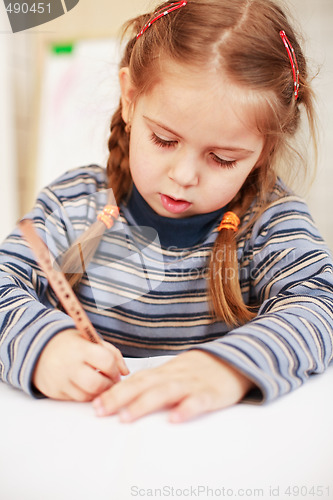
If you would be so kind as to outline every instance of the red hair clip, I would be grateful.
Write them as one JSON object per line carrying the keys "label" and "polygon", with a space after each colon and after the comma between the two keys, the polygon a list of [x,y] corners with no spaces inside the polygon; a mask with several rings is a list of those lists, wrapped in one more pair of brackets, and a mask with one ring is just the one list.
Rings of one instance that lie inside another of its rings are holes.
{"label": "red hair clip", "polygon": [[281,30],[280,33],[279,33],[282,39],[287,51],[290,61],[292,68],[294,83],[294,90],[295,100],[297,100],[298,96],[299,88],[300,84],[299,83],[299,70],[297,61],[294,49],[286,35],[285,31]]}
{"label": "red hair clip", "polygon": [[136,36],[137,40],[140,36],[142,36],[145,31],[156,21],[162,17],[182,7],[187,5],[187,0],[182,0],[184,1],[174,2],[166,6],[165,10],[163,9],[158,10],[155,14],[157,14],[156,16],[146,23],[142,29]]}

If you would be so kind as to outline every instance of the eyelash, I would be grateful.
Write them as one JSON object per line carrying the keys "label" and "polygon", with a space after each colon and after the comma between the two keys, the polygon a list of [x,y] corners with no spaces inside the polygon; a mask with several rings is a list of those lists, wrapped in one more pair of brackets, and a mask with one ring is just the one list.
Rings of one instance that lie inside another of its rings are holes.
{"label": "eyelash", "polygon": [[[159,137],[154,133],[151,136],[151,141],[156,145],[161,148],[169,148],[174,147],[177,143],[177,141],[170,141],[164,140]],[[229,168],[234,168],[236,164],[236,161],[230,161],[224,160],[220,158],[213,153],[211,153],[211,157],[215,163],[222,167]]]}
{"label": "eyelash", "polygon": [[173,147],[176,143],[178,141],[167,141],[162,139],[155,134],[153,133],[151,137],[152,142],[158,146],[164,148],[162,147],[168,148]]}

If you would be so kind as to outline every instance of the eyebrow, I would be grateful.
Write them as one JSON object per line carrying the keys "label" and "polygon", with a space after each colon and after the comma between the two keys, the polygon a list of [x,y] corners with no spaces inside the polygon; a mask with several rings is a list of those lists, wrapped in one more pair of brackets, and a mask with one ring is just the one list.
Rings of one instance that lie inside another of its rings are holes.
{"label": "eyebrow", "polygon": [[[252,154],[255,151],[235,146],[213,146],[210,148],[215,149],[217,149],[226,151],[237,152]],[[183,139],[183,137],[179,134],[168,127],[146,116],[143,116],[144,119],[152,124],[153,124],[172,134],[181,139]]]}

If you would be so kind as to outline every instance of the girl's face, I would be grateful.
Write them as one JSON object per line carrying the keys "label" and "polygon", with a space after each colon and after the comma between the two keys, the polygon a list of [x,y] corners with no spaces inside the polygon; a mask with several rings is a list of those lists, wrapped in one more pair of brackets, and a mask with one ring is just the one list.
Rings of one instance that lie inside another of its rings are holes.
{"label": "girl's face", "polygon": [[131,82],[128,69],[124,68],[120,73],[124,122],[131,124],[130,145],[130,168],[133,181],[143,198],[158,215],[176,218],[181,218],[214,211],[223,207],[234,198],[258,160],[265,140],[249,125],[249,119],[243,106],[237,102],[237,98],[243,90],[229,83],[221,84],[221,74],[196,73],[182,68],[175,72],[166,71],[161,82],[155,85],[149,93],[141,96],[132,102],[135,90]]}

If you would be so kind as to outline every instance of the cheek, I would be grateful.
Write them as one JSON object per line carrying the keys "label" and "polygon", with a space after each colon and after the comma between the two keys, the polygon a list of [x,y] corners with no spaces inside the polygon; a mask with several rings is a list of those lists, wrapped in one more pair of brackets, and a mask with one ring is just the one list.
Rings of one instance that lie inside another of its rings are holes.
{"label": "cheek", "polygon": [[143,159],[149,160],[151,153],[151,146],[152,144],[146,132],[141,131],[138,126],[133,123],[130,138],[129,146],[130,158],[132,162],[138,162],[142,163]]}
{"label": "cheek", "polygon": [[140,142],[133,136],[133,139],[132,136],[130,140],[129,151],[129,155],[130,169],[134,172],[142,170],[145,164],[144,158],[148,156],[145,153],[144,147],[140,146]]}
{"label": "cheek", "polygon": [[142,176],[146,179],[151,178],[152,180],[162,174],[163,164],[160,153],[149,138],[148,135],[140,134],[133,134],[130,139],[129,154],[130,169],[132,173],[132,176],[137,175],[135,177]]}
{"label": "cheek", "polygon": [[218,192],[236,194],[239,190],[249,174],[243,172],[237,166],[232,169],[222,169],[214,174],[207,177],[209,188],[212,193]]}
{"label": "cheek", "polygon": [[223,206],[230,202],[237,194],[248,176],[248,173],[241,170],[236,166],[234,169],[217,172],[217,175],[209,177],[205,189],[207,200],[211,200],[211,202]]}
{"label": "cheek", "polygon": [[143,144],[134,142],[130,145],[129,158],[129,163],[132,179],[136,186],[142,190],[144,186],[153,183],[156,171],[156,169],[150,155]]}

